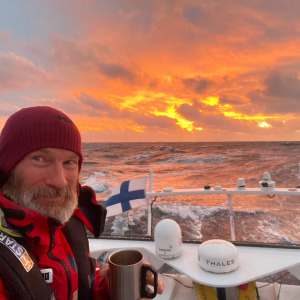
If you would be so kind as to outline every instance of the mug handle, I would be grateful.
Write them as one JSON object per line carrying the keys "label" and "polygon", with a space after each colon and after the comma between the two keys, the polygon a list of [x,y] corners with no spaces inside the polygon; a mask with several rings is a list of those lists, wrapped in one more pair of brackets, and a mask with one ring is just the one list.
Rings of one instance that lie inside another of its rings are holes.
{"label": "mug handle", "polygon": [[[142,283],[141,290],[142,288],[141,295],[142,293],[142,298],[150,298],[150,299],[154,298],[157,294],[158,276],[158,274],[156,270],[152,266],[145,264],[143,264],[141,271],[142,274],[141,279]],[[155,292],[151,293],[147,290],[146,275],[147,271],[150,271],[154,276],[154,291]]]}

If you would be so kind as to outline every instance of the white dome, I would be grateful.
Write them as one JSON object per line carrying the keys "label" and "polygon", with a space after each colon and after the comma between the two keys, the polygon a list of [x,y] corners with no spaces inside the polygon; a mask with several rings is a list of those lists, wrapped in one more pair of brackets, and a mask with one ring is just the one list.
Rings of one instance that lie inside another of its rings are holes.
{"label": "white dome", "polygon": [[231,243],[227,241],[219,239],[213,239],[202,243],[199,247],[198,252],[198,259],[200,267],[208,271],[216,273],[223,273],[230,272],[234,270],[238,267],[238,252],[236,247]]}
{"label": "white dome", "polygon": [[154,232],[155,250],[158,255],[162,258],[174,258],[179,256],[182,252],[182,236],[180,227],[174,220],[168,219],[164,219],[157,223]]}

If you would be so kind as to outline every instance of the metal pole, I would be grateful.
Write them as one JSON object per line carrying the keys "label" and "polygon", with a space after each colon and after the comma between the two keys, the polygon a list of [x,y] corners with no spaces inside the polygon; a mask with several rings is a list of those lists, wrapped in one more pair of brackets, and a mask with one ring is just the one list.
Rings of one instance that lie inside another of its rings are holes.
{"label": "metal pole", "polygon": [[217,288],[217,294],[218,300],[226,300],[226,292],[225,288]]}
{"label": "metal pole", "polygon": [[230,225],[231,235],[231,240],[234,241],[235,241],[235,233],[234,218],[234,214],[232,206],[232,195],[230,194],[228,194],[228,198],[229,212]]}
{"label": "metal pole", "polygon": [[[148,218],[147,231],[147,235],[150,236],[152,235],[152,198],[151,196],[147,198],[148,202]],[[149,172],[149,191],[150,193],[153,192],[153,172],[152,168]]]}

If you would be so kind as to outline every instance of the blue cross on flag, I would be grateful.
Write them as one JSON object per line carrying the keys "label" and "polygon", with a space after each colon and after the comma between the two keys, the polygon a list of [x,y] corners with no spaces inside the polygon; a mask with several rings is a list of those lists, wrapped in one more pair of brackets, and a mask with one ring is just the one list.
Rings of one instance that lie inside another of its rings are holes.
{"label": "blue cross on flag", "polygon": [[147,176],[142,178],[138,178],[123,182],[121,185],[113,188],[112,193],[110,197],[106,202],[107,213],[107,217],[113,216],[138,207],[147,205],[146,194],[146,188]]}

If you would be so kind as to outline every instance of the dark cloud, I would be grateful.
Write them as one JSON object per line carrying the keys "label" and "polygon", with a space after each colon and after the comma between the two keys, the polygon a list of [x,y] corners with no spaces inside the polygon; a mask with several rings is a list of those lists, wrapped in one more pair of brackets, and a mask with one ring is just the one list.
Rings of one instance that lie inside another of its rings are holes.
{"label": "dark cloud", "polygon": [[149,31],[152,26],[154,25],[154,21],[153,8],[152,2],[146,2],[142,1],[140,2],[136,2],[130,7],[126,7],[128,8],[123,10],[123,16],[124,24],[129,24],[130,27],[135,31],[143,31],[141,32]]}
{"label": "dark cloud", "polygon": [[111,64],[100,62],[102,63],[98,63],[99,70],[108,77],[115,79],[123,79],[123,80],[132,82],[135,80],[136,76],[132,71],[119,64]]}
{"label": "dark cloud", "polygon": [[[100,44],[95,45],[95,43],[91,45],[71,40],[67,40],[55,35],[51,35],[51,41],[54,48],[52,58],[57,68],[66,68],[79,70],[81,72],[90,72],[100,73],[111,79],[120,79],[129,82],[135,81],[136,77],[135,73],[127,67],[118,62],[118,63],[111,61],[112,57],[108,62],[107,56],[110,50]],[[116,56],[115,60],[119,60]]]}
{"label": "dark cloud", "polygon": [[198,120],[200,119],[202,114],[199,111],[199,107],[198,107],[194,104],[195,105],[183,104],[182,105],[181,104],[177,110],[177,112],[187,119],[190,120],[194,120],[192,121]]}
{"label": "dark cloud", "polygon": [[101,114],[112,112],[116,110],[115,108],[106,102],[102,100],[95,99],[95,98],[87,94],[81,94],[78,98],[81,103],[82,104],[96,111]]}
{"label": "dark cloud", "polygon": [[203,17],[203,11],[201,7],[197,6],[189,6],[184,8],[183,17],[189,22],[195,25],[199,25],[201,24],[201,20]]}
{"label": "dark cloud", "polygon": [[87,94],[83,93],[74,99],[63,99],[65,100],[57,99],[51,99],[39,100],[44,105],[48,105],[56,107],[67,113],[67,114],[86,115],[90,117],[101,117],[108,116],[113,117],[119,114],[119,110],[115,107],[103,100],[99,100]]}
{"label": "dark cloud", "polygon": [[300,19],[296,16],[299,16],[300,12],[300,3],[299,1],[289,0],[284,0],[262,1],[258,0],[252,1],[244,0],[240,0],[239,2],[257,11],[263,12],[286,19],[287,20],[298,20]]}
{"label": "dark cloud", "polygon": [[252,1],[246,0],[237,1],[233,0],[226,0],[226,5],[220,5],[215,1],[200,1],[195,5],[187,3],[183,10],[182,16],[188,23],[193,25],[194,29],[200,31],[194,36],[195,40],[201,41],[202,45],[214,41],[216,46],[220,45],[220,37],[223,45],[235,45],[240,50],[249,51],[249,49],[264,49],[266,44],[290,41],[294,40],[300,33],[299,26],[300,2],[292,0],[261,1],[259,0]]}
{"label": "dark cloud", "polygon": [[159,129],[163,129],[161,128],[172,130],[178,129],[178,125],[176,125],[177,120],[176,119],[172,119],[168,117],[164,116],[160,116],[150,115],[146,116],[142,114],[132,113],[126,113],[124,112],[123,116],[125,116],[130,119],[134,120],[138,125]]}
{"label": "dark cloud", "polygon": [[187,87],[199,94],[205,91],[211,83],[211,81],[205,79],[200,77],[196,77],[198,78],[192,78],[182,79],[182,81],[186,87]]}
{"label": "dark cloud", "polygon": [[226,95],[219,97],[219,103],[225,105],[223,104],[228,104],[236,106],[244,105],[245,104],[243,100],[241,99],[236,98],[232,98]]}
{"label": "dark cloud", "polygon": [[266,114],[283,113],[293,113],[300,112],[300,81],[295,73],[281,73],[277,71],[272,73],[264,80],[265,86],[265,90],[256,90],[249,93],[248,96],[250,100],[252,105],[252,109]]}
{"label": "dark cloud", "polygon": [[[214,129],[232,130],[234,132],[238,132],[244,130],[248,130],[252,122],[248,122],[244,120],[240,120],[226,117],[222,114],[218,113],[215,108],[208,105],[202,107],[202,111],[199,110],[199,104],[195,103],[192,105],[184,104],[180,106],[177,110],[183,117],[190,121],[194,122],[195,127],[200,127]],[[214,112],[211,111],[214,110]]]}
{"label": "dark cloud", "polygon": [[265,91],[264,91],[267,96],[283,98],[299,99],[300,97],[300,81],[298,77],[298,74],[294,73],[295,74],[282,74],[278,72],[273,72],[265,81],[266,87]]}
{"label": "dark cloud", "polygon": [[[202,40],[203,45],[204,43],[213,41],[217,42],[218,38],[224,35],[247,38],[251,36],[251,34],[256,27],[256,32],[260,32],[259,28],[264,27],[264,23],[260,21],[257,15],[257,11],[254,9],[249,9],[249,5],[240,3],[239,1],[226,0],[226,5],[219,5],[212,1],[199,1],[197,5],[191,5],[187,4],[184,8],[183,13],[183,18],[196,27],[199,31],[197,39]],[[231,41],[226,39],[222,41],[224,44]]]}

